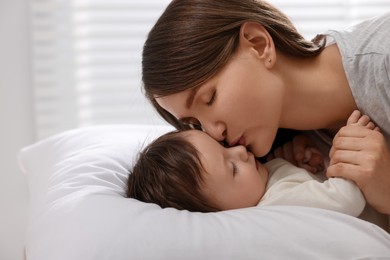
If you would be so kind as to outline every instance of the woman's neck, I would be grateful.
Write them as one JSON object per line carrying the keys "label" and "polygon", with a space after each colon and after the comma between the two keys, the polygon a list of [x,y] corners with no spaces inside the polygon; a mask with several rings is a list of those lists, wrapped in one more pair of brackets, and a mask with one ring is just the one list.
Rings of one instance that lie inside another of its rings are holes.
{"label": "woman's neck", "polygon": [[286,88],[283,117],[281,119],[281,127],[301,130],[322,129],[326,129],[333,134],[341,127],[345,124],[349,116],[356,107],[356,105],[349,86],[342,63],[340,54],[335,43],[322,51],[320,55],[316,57],[304,59],[296,59],[282,55],[278,55],[279,64],[276,68],[280,73]]}

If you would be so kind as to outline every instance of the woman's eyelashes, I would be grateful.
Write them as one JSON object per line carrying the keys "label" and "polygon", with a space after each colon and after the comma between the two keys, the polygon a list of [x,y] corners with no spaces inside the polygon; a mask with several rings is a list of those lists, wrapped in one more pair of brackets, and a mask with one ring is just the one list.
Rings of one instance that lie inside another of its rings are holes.
{"label": "woman's eyelashes", "polygon": [[207,103],[208,106],[211,106],[214,102],[216,98],[216,90],[214,90],[210,99]]}

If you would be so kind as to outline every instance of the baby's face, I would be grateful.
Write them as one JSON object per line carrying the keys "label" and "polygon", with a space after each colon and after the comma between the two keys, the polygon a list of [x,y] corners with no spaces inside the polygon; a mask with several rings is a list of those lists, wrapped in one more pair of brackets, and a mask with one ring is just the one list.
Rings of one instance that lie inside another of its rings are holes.
{"label": "baby's face", "polygon": [[185,131],[183,136],[192,143],[200,153],[200,158],[204,171],[202,174],[205,183],[201,184],[201,188],[207,198],[216,204],[220,209],[225,210],[255,206],[260,200],[263,195],[264,195],[268,177],[268,172],[265,166],[259,163],[251,152],[248,152],[244,146],[237,146],[228,148],[223,146],[205,133],[197,130]]}

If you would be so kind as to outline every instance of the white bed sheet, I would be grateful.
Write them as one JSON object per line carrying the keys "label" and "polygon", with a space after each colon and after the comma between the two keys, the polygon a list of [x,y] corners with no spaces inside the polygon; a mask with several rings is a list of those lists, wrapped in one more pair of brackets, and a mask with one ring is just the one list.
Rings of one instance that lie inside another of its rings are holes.
{"label": "white bed sheet", "polygon": [[20,153],[20,164],[29,181],[31,207],[26,242],[27,260],[61,260],[78,259],[82,260],[103,259],[111,260],[134,259],[309,259],[390,259],[390,236],[386,232],[372,224],[340,213],[312,208],[288,206],[273,206],[243,209],[214,213],[193,213],[169,208],[163,209],[154,204],[147,204],[131,199],[124,198],[128,170],[131,166],[137,153],[143,145],[159,135],[170,130],[168,126],[122,125],[110,125],[82,128],[68,131],[41,141],[23,149]]}

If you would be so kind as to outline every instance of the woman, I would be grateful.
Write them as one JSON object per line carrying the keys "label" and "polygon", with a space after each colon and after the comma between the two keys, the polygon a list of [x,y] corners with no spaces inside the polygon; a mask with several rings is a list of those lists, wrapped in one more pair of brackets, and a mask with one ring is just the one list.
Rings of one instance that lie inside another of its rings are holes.
{"label": "woman", "polygon": [[[258,157],[266,155],[270,150],[279,128],[299,130],[322,130],[314,133],[329,147],[334,136],[334,146],[330,153],[330,160],[327,172],[328,177],[338,176],[353,180],[361,189],[369,203],[382,213],[390,214],[390,154],[388,144],[390,140],[390,84],[389,80],[390,46],[390,14],[366,21],[347,31],[331,31],[324,35],[317,36],[312,42],[304,39],[297,31],[289,19],[280,11],[264,1],[243,0],[181,0],[172,1],[150,32],[143,51],[143,80],[146,94],[159,113],[169,122],[178,128],[193,125],[200,127],[216,140],[225,142],[229,145],[244,145]],[[381,130],[369,133],[363,128],[342,127],[354,109],[359,109],[376,123]],[[295,149],[302,149],[303,143]]]}

